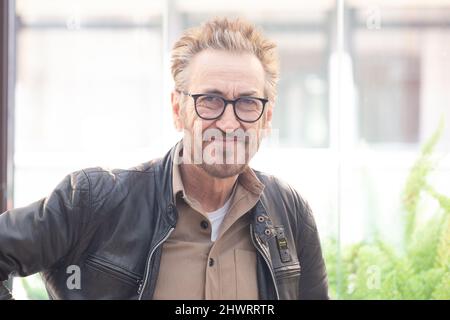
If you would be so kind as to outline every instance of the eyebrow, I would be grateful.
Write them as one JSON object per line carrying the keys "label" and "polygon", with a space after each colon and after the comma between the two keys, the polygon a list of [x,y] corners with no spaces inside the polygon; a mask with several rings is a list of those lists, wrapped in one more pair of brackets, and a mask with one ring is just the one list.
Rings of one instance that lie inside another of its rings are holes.
{"label": "eyebrow", "polygon": [[[207,89],[205,90],[201,90],[205,92],[203,93],[213,94],[217,94],[223,96],[227,95],[223,92],[217,89]],[[252,96],[258,93],[257,92],[256,90],[252,90],[250,91],[242,92],[238,94],[238,97],[245,96]]]}

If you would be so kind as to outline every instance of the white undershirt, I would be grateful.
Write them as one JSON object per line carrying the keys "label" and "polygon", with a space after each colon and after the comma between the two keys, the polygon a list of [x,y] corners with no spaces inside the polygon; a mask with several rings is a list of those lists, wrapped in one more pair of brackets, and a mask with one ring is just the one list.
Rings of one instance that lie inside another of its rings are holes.
{"label": "white undershirt", "polygon": [[225,202],[224,206],[212,212],[209,212],[207,215],[211,223],[211,241],[216,241],[221,224],[230,207],[231,203],[232,196],[230,196],[228,200]]}

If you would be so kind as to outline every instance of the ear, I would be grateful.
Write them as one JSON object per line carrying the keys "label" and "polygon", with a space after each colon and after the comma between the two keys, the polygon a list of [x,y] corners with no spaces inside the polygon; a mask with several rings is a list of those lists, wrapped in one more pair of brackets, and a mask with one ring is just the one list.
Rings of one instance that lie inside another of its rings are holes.
{"label": "ear", "polygon": [[273,104],[271,103],[270,102],[268,107],[267,114],[267,118],[266,118],[268,125],[271,125],[273,110]]}
{"label": "ear", "polygon": [[174,123],[174,127],[175,127],[177,131],[181,131],[184,129],[183,124],[181,112],[182,107],[180,103],[181,96],[180,96],[179,92],[175,91],[170,92],[172,93],[171,94],[172,114]]}
{"label": "ear", "polygon": [[273,106],[272,102],[269,102],[267,107],[264,124],[263,123],[263,128],[270,128],[271,126],[272,117],[273,113]]}
{"label": "ear", "polygon": [[264,118],[264,121],[262,127],[263,133],[263,137],[266,137],[270,135],[271,133],[272,127],[272,123],[273,108],[273,104],[270,102],[269,101],[267,108]]}

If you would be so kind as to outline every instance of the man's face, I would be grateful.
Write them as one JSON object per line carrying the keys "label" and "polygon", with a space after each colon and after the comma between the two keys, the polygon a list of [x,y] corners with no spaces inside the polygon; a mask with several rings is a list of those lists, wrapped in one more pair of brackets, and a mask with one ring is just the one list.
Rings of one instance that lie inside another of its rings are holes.
{"label": "man's face", "polygon": [[[236,117],[232,105],[228,104],[220,118],[213,120],[205,120],[200,118],[196,112],[193,98],[178,92],[172,92],[173,113],[176,127],[185,132],[184,145],[188,145],[190,159],[210,175],[215,177],[224,178],[239,174],[257,151],[262,137],[262,131],[268,127],[272,116],[271,104],[267,103],[262,116],[258,121],[251,123],[241,121]],[[233,100],[243,97],[254,97],[265,98],[264,90],[265,78],[264,70],[258,58],[252,54],[246,53],[235,53],[209,49],[201,52],[195,56],[186,70],[188,87],[184,89],[191,94],[215,94],[229,100]]]}

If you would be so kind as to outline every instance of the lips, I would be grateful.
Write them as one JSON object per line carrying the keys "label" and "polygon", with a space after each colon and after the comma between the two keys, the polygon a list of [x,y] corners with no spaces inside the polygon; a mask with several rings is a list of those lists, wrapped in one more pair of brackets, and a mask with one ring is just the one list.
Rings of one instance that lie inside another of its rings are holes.
{"label": "lips", "polygon": [[222,138],[212,137],[209,139],[205,139],[204,141],[210,142],[214,142],[214,141],[227,143],[228,142],[244,142],[245,139],[244,138],[240,138],[236,136],[231,136],[233,137],[224,137]]}

